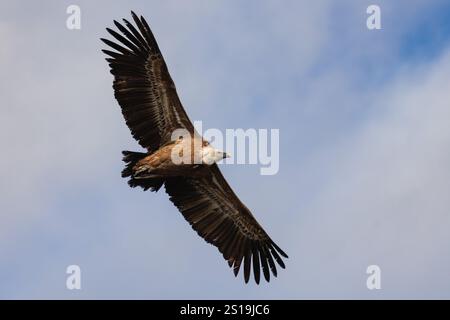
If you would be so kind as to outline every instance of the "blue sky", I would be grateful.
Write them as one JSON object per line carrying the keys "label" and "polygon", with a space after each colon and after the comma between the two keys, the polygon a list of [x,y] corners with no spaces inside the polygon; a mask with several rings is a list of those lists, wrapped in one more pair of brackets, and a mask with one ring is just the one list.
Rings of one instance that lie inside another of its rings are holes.
{"label": "blue sky", "polygon": [[[76,1],[82,11],[82,30],[70,31],[65,26],[67,6],[76,2],[44,1],[37,3],[4,1],[0,5],[0,51],[1,81],[0,136],[4,155],[0,160],[0,298],[65,298],[153,298],[276,298],[450,298],[450,234],[449,164],[450,156],[449,97],[450,69],[450,5],[445,1],[282,1],[200,1],[172,1]],[[121,150],[139,150],[123,120],[111,89],[112,79],[102,53],[99,38],[104,36],[113,19],[128,18],[130,9],[147,17],[163,52],[182,101],[192,120],[202,120],[205,128],[280,128],[280,172],[273,176],[261,176],[256,165],[221,165],[228,181],[273,238],[289,255],[286,268],[271,284],[244,284],[240,277],[236,280],[216,249],[205,243],[193,232],[162,191],[156,194],[129,188],[121,177]],[[78,264],[82,271],[82,291],[68,291],[65,286],[67,265]],[[382,30],[369,31],[366,27],[366,7],[375,3],[381,7]],[[366,268],[375,263],[382,269],[382,290],[366,289]]]}

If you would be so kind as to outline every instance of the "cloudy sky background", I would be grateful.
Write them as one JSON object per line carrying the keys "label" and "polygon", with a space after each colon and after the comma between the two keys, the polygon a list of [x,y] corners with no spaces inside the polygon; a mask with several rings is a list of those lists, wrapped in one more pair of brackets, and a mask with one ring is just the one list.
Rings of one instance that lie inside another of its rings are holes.
{"label": "cloudy sky background", "polygon": [[[450,6],[447,1],[255,1],[93,1],[0,1],[0,95],[2,99],[0,110],[0,298],[155,298],[265,298],[286,299],[307,298],[450,298],[450,89]],[[192,120],[203,120],[203,128],[280,128],[280,172],[273,176],[261,176],[257,165],[221,165],[227,179],[272,237],[289,255],[286,269],[271,283],[244,285],[240,276],[236,280],[221,256],[194,233],[162,191],[156,194],[129,188],[121,177],[121,150],[140,150],[124,123],[112,91],[112,78],[100,49],[104,47],[100,41],[113,19],[128,18],[131,8],[147,18],[157,38],[186,109]],[[82,291],[68,291],[65,286],[67,265],[78,264],[82,270]],[[366,28],[366,6],[376,2],[382,9],[382,30],[371,31]],[[66,7],[77,3],[82,9],[82,30],[71,31],[66,28]],[[382,269],[381,291],[366,289],[366,268],[373,263]]]}

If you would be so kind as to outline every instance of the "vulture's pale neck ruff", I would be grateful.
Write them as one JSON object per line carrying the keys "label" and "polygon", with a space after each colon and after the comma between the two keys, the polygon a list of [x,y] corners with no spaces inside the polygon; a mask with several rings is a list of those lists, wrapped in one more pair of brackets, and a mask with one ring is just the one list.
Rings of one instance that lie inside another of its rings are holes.
{"label": "vulture's pale neck ruff", "polygon": [[207,146],[202,148],[202,162],[208,165],[211,165],[225,158],[229,157],[230,156],[226,153],[220,150],[216,149],[209,145]]}

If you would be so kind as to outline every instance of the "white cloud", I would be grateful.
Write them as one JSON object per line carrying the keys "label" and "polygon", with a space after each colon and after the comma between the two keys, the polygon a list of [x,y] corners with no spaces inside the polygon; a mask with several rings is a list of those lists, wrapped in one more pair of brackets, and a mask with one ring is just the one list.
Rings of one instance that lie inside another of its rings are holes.
{"label": "white cloud", "polygon": [[[450,267],[450,260],[442,256],[450,242],[448,230],[450,223],[448,190],[450,190],[450,172],[448,168],[450,157],[450,127],[447,122],[450,117],[448,82],[450,84],[450,51],[437,62],[404,74],[378,94],[373,114],[365,125],[344,140],[334,149],[320,156],[326,158],[317,161],[325,166],[324,170],[332,175],[323,185],[323,189],[306,211],[310,214],[299,222],[298,241],[303,243],[294,254],[311,258],[316,263],[320,261],[319,273],[325,284],[313,291],[313,296],[328,291],[330,296],[365,297],[377,297],[365,289],[365,268],[370,264],[380,264],[385,281],[382,297],[449,297],[450,279],[446,270]],[[298,261],[296,271],[311,267],[310,264]],[[309,230],[316,230],[315,236],[316,242],[311,242]]]}

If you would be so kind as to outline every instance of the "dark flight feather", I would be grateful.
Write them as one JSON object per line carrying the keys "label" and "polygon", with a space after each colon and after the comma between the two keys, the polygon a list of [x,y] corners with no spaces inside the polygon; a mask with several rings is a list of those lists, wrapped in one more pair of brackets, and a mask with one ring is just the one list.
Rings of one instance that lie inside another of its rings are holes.
{"label": "dark flight feather", "polygon": [[[178,208],[195,231],[208,242],[217,247],[237,276],[242,262],[244,262],[244,280],[248,283],[251,271],[253,271],[255,282],[259,284],[261,269],[266,281],[270,281],[270,270],[276,278],[277,272],[274,260],[283,268],[285,267],[280,255],[287,258],[286,254],[274,243],[248,210],[237,197],[226,182],[216,164],[204,169],[210,171],[210,175],[203,178],[177,177],[167,178],[165,184],[166,192],[170,195],[170,199]],[[208,203],[206,207],[198,206],[198,203]],[[217,219],[219,214],[221,220]]]}

